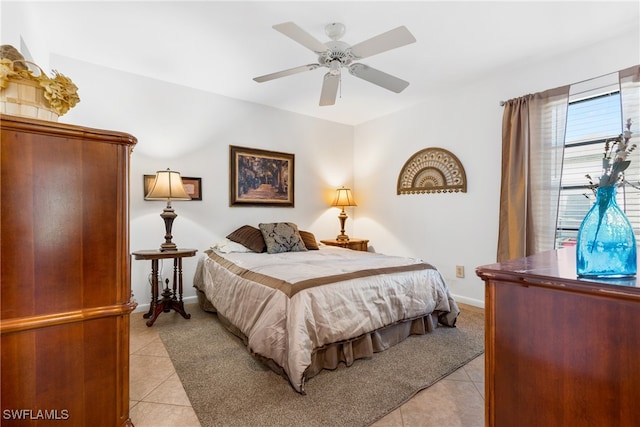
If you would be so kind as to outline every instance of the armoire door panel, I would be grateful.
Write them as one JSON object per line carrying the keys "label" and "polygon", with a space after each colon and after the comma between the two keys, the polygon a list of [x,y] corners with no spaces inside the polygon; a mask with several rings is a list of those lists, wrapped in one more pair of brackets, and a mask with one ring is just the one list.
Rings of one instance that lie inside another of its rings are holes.
{"label": "armoire door panel", "polygon": [[[61,426],[129,426],[129,315],[136,305],[131,303],[129,245],[129,160],[136,139],[127,133],[99,130],[66,124],[0,115],[0,154],[1,158],[0,205],[2,237],[0,244],[2,295],[0,300],[1,408],[7,410],[47,411]],[[22,420],[19,425],[37,425],[35,420]],[[11,425],[18,420],[3,418],[3,424]]]}

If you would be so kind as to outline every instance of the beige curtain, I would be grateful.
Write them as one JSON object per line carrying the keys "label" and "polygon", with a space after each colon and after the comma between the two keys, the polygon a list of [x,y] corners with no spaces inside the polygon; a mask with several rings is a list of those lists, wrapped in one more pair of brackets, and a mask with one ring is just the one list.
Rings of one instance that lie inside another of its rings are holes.
{"label": "beige curtain", "polygon": [[631,131],[633,131],[631,143],[635,143],[640,145],[640,64],[618,72],[620,88],[623,126],[627,119],[631,119],[632,123]]}
{"label": "beige curtain", "polygon": [[[626,123],[629,118],[632,122],[631,129],[632,133],[630,143],[640,145],[640,64],[623,70],[618,73],[621,107],[621,127],[626,131]],[[637,149],[630,156],[631,163],[629,167],[625,172],[626,177],[630,179],[629,184],[633,185],[634,188],[627,186],[622,187],[624,198],[624,204],[625,212],[634,227],[636,235],[636,241],[640,244],[638,224],[640,224],[640,200],[638,200],[637,191],[640,185],[640,181],[636,181],[640,174],[640,153]]]}
{"label": "beige curtain", "polygon": [[502,130],[502,171],[497,258],[498,262],[534,254],[554,247],[558,200],[560,188],[567,106],[570,85],[506,101],[504,108]]}

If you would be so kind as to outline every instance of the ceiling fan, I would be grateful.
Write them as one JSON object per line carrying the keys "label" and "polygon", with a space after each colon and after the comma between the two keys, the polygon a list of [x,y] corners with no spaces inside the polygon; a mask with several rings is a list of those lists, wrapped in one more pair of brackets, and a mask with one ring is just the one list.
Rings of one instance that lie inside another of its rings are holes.
{"label": "ceiling fan", "polygon": [[325,33],[332,40],[326,43],[321,42],[293,22],[286,22],[272,26],[274,29],[314,52],[318,55],[318,63],[304,65],[257,77],[252,79],[259,83],[323,67],[330,69],[324,76],[319,105],[321,106],[334,105],[340,81],[342,67],[347,68],[350,74],[398,94],[410,84],[406,81],[356,61],[365,58],[412,43],[416,40],[406,27],[401,26],[361,42],[352,46],[340,40],[345,31],[345,26],[341,23],[330,23],[325,26]]}

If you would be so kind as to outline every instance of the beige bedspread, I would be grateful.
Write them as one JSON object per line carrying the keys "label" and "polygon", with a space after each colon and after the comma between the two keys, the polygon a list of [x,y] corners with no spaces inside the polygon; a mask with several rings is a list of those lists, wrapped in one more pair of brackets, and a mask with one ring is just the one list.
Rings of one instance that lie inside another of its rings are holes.
{"label": "beige bedspread", "polygon": [[419,317],[434,312],[442,312],[441,322],[453,327],[459,310],[439,272],[432,266],[419,260],[350,250],[322,245],[320,250],[276,254],[256,253],[220,253],[209,250],[200,261],[193,284],[203,292],[219,313],[244,335],[251,352],[280,366],[298,392],[304,392],[305,371],[310,366],[314,350],[329,344],[348,340],[398,322]]}

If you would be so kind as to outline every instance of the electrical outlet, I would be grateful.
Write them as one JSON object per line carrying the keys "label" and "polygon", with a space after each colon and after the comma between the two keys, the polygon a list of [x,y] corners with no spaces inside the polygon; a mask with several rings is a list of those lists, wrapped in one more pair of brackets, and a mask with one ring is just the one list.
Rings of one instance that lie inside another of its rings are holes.
{"label": "electrical outlet", "polygon": [[456,268],[456,277],[459,278],[464,278],[464,266],[460,265],[457,265]]}

